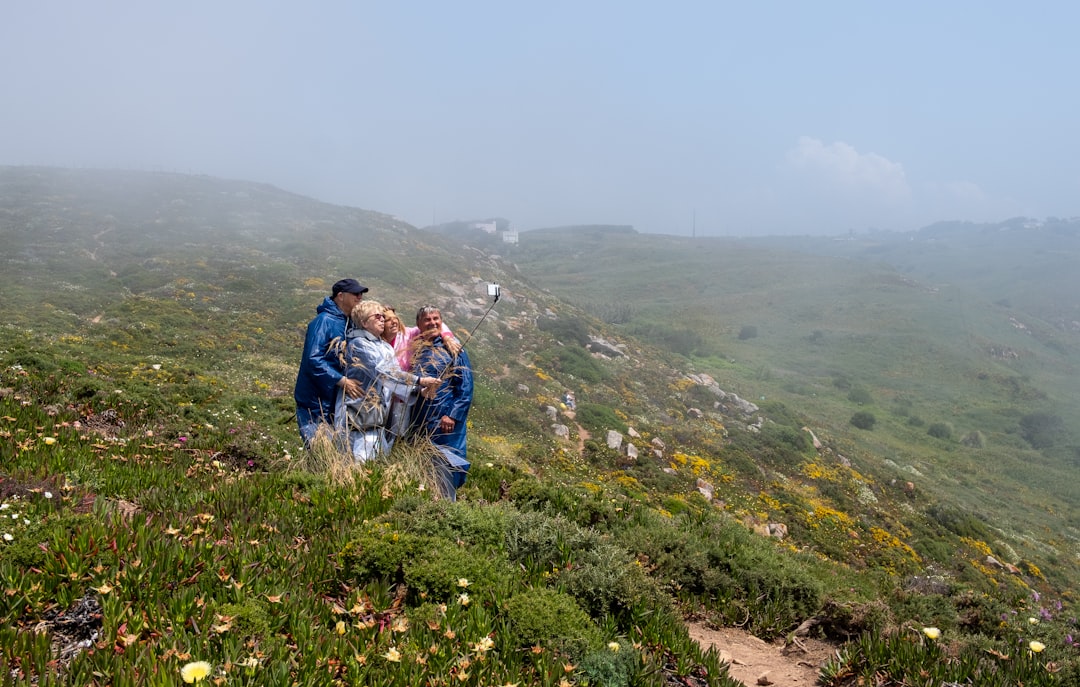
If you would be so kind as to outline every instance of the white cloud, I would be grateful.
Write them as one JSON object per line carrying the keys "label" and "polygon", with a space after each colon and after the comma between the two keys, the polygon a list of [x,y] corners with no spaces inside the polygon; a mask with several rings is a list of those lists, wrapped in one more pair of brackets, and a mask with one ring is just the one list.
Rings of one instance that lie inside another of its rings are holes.
{"label": "white cloud", "polygon": [[852,146],[842,141],[827,144],[817,139],[805,136],[800,138],[796,147],[788,151],[785,160],[785,166],[816,185],[835,192],[846,194],[859,194],[866,200],[897,202],[908,200],[910,196],[910,188],[902,165],[875,153],[861,153]]}
{"label": "white cloud", "polygon": [[965,203],[985,203],[988,199],[986,193],[982,190],[980,186],[972,182],[964,181],[946,182],[942,188],[944,194],[954,200]]}

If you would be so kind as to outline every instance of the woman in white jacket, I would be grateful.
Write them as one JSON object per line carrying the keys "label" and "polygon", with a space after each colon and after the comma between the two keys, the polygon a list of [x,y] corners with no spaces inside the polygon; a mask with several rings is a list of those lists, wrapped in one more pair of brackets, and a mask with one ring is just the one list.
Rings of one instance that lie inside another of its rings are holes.
{"label": "woman in white jacket", "polygon": [[421,377],[401,369],[392,346],[382,339],[385,323],[384,306],[375,301],[365,300],[356,305],[350,314],[351,328],[343,341],[335,342],[346,377],[359,381],[361,389],[359,396],[349,397],[343,392],[339,393],[335,415],[335,433],[343,439],[356,460],[362,462],[390,452],[395,436],[390,410],[392,398],[406,399],[421,387],[437,385],[440,381],[433,377]]}

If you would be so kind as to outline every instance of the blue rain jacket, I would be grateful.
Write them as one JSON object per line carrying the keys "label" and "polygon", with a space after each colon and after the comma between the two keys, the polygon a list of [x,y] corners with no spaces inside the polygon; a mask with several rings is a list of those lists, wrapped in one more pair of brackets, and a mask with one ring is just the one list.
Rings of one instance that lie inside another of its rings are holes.
{"label": "blue rain jacket", "polygon": [[298,410],[298,415],[305,414],[315,418],[321,418],[332,424],[339,380],[344,376],[337,354],[329,350],[331,340],[345,337],[347,317],[330,297],[326,297],[317,308],[317,314],[307,327],[304,347],[294,391],[294,397]]}

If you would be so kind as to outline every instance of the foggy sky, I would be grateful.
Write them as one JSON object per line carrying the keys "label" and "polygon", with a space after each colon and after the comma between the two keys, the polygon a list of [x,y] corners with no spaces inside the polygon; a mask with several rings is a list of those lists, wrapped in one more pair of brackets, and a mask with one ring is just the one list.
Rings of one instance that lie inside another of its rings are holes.
{"label": "foggy sky", "polygon": [[731,236],[915,229],[938,220],[996,221],[1015,216],[1080,216],[1080,148],[1077,127],[1078,4],[1063,2],[724,2],[548,1],[543,3],[197,0],[181,2],[37,0],[0,4],[0,164],[163,170],[266,182],[326,201],[390,213],[416,225],[501,216],[519,230],[574,224],[630,224],[644,232]]}

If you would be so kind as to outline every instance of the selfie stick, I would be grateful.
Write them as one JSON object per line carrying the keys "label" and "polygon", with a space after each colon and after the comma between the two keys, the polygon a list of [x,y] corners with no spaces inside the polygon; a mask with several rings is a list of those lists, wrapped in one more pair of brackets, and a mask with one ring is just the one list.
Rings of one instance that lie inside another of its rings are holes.
{"label": "selfie stick", "polygon": [[475,332],[491,311],[499,300],[501,294],[501,290],[499,284],[487,284],[488,295],[493,297],[493,301],[480,319],[468,334],[467,338],[462,341],[462,349],[472,339]]}

